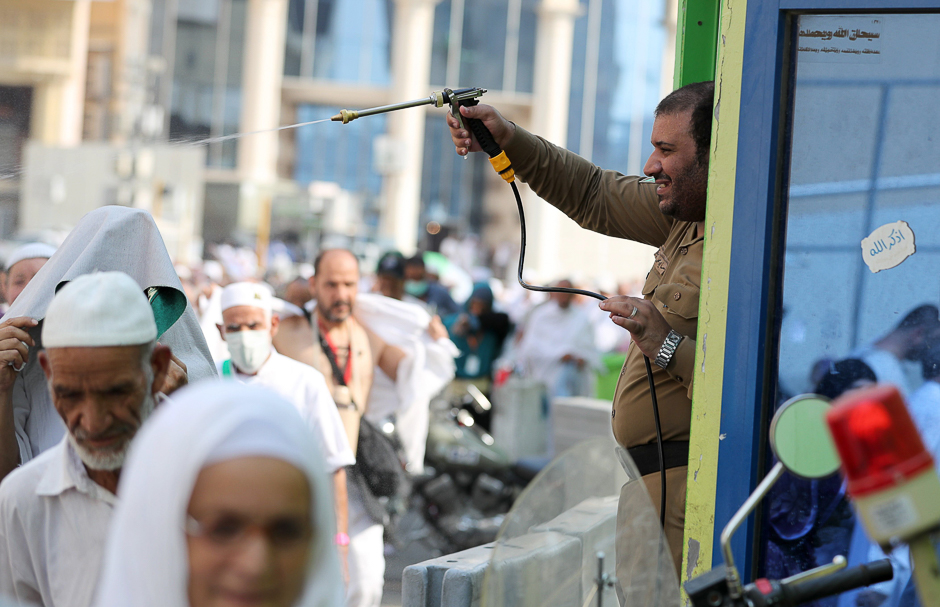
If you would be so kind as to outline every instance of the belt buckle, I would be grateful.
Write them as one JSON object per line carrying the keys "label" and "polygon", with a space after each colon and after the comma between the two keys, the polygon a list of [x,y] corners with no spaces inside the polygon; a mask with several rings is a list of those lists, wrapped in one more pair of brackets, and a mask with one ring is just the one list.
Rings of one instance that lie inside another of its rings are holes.
{"label": "belt buckle", "polygon": [[618,459],[629,481],[638,480],[642,479],[637,466],[627,450],[618,444],[615,449]]}

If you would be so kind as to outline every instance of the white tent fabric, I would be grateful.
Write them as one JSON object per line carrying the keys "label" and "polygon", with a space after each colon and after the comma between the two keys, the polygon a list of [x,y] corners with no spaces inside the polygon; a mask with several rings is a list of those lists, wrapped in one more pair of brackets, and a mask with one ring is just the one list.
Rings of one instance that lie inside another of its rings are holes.
{"label": "white tent fabric", "polygon": [[[343,601],[343,587],[336,550],[332,543],[335,532],[332,491],[316,441],[294,407],[267,389],[230,382],[208,381],[180,390],[171,401],[159,407],[134,440],[122,475],[116,510],[107,548],[96,607],[187,607],[188,564],[184,528],[187,506],[199,471],[209,462],[247,455],[274,456],[302,469],[311,484],[313,529],[317,530],[311,554],[306,589],[297,607],[339,606]],[[252,428],[259,429],[253,441]]]}
{"label": "white tent fabric", "polygon": [[[23,291],[6,314],[5,318],[25,316],[42,321],[58,287],[63,283],[92,272],[121,271],[132,277],[143,290],[153,287],[173,289],[186,296],[152,215],[144,211],[117,206],[106,206],[86,214],[54,254]],[[14,385],[14,420],[21,461],[25,463],[46,449],[58,443],[66,430],[53,407],[36,354],[40,348],[41,323],[29,332],[38,345],[31,349],[27,364]],[[174,354],[186,364],[190,382],[218,376],[194,312],[188,304],[182,315],[160,338],[160,343],[169,346]]]}

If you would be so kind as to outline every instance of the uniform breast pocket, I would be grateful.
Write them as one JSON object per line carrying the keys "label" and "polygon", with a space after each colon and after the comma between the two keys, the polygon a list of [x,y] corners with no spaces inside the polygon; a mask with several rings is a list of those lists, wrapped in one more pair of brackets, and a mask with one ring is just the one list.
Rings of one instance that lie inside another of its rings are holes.
{"label": "uniform breast pocket", "polygon": [[674,314],[686,320],[693,320],[698,318],[699,298],[699,287],[691,285],[674,283],[660,285],[654,290],[653,300],[660,304],[666,314]]}

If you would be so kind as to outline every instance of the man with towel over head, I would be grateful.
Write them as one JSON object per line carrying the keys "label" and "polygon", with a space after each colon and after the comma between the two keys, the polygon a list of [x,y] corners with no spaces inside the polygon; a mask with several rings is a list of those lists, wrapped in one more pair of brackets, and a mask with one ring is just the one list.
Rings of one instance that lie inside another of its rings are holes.
{"label": "man with towel over head", "polygon": [[[171,348],[173,356],[167,383],[159,389],[167,394],[180,385],[208,377],[217,377],[217,372],[194,312],[190,306],[155,222],[147,211],[111,205],[94,210],[83,217],[56,252],[21,293],[0,324],[0,478],[60,442],[66,430],[53,406],[37,356],[41,347],[41,327],[54,294],[66,283],[82,275],[97,272],[120,271],[130,276],[150,301],[157,325],[159,342]],[[22,326],[8,326],[8,321]]]}
{"label": "man with towel over head", "polygon": [[120,474],[131,440],[155,407],[171,361],[170,348],[156,343],[157,327],[150,303],[134,279],[120,272],[102,272],[79,277],[65,285],[49,304],[40,335],[45,348],[37,357],[51,393],[54,407],[68,431],[59,443],[9,474],[0,485],[0,594],[47,607],[88,607],[94,598]]}

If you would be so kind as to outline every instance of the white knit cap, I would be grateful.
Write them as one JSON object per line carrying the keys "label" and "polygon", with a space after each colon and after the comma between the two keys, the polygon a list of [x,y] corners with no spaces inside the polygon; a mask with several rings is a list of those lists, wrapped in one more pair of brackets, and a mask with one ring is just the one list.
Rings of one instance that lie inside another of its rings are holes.
{"label": "white knit cap", "polygon": [[221,310],[224,311],[230,308],[238,306],[247,306],[259,308],[270,314],[272,310],[272,297],[269,288],[262,283],[242,282],[227,285],[223,290],[221,296]]}
{"label": "white knit cap", "polygon": [[44,243],[35,242],[23,245],[14,250],[12,254],[6,259],[6,266],[7,270],[17,263],[24,260],[37,258],[48,259],[56,252],[56,248]]}
{"label": "white knit cap", "polygon": [[136,281],[123,272],[101,272],[81,276],[63,286],[54,297],[47,310],[42,329],[42,341],[45,348],[123,346],[148,344],[157,338],[157,327],[149,301]]}

